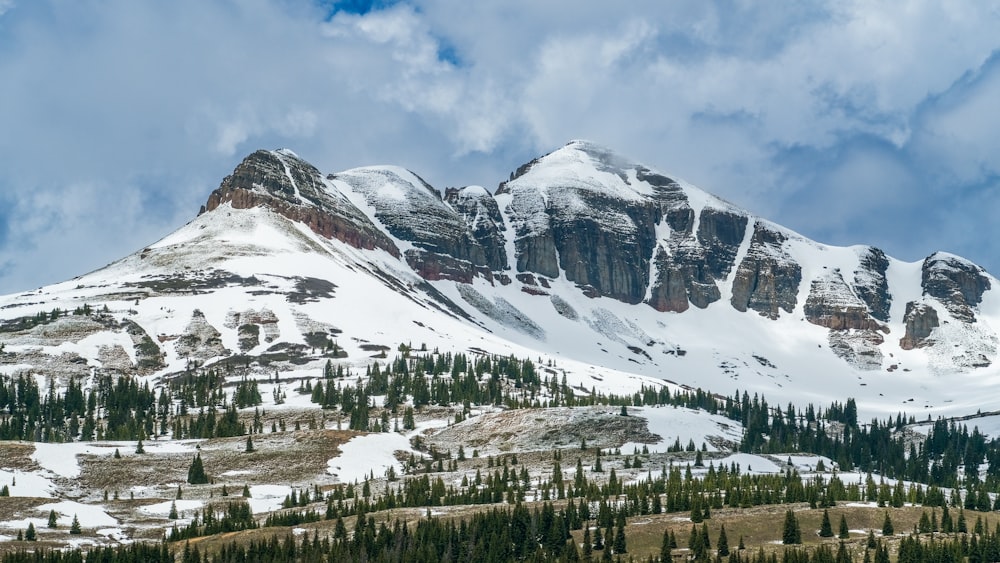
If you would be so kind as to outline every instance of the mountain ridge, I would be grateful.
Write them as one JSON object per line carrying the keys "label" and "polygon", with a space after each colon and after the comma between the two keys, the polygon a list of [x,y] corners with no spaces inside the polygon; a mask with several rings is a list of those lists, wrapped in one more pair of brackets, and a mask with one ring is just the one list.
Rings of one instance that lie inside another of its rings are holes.
{"label": "mountain ridge", "polygon": [[[103,269],[43,290],[0,298],[5,323],[65,304],[111,304],[112,329],[104,336],[97,330],[69,344],[11,328],[4,365],[43,370],[45,358],[78,348],[78,358],[58,361],[60,373],[83,373],[113,365],[151,375],[182,369],[187,361],[212,362],[243,354],[259,362],[274,345],[304,347],[319,334],[340,340],[352,361],[365,362],[364,345],[394,347],[415,337],[440,346],[547,357],[573,367],[580,385],[596,382],[598,372],[616,372],[638,384],[663,379],[722,391],[734,385],[788,398],[813,389],[810,373],[857,383],[854,393],[911,394],[911,387],[898,388],[901,373],[922,393],[926,408],[955,408],[959,391],[975,388],[976,373],[995,371],[1000,303],[993,295],[994,278],[969,260],[938,252],[920,262],[904,263],[871,246],[826,246],[593,143],[575,141],[518,168],[493,194],[478,185],[439,191],[408,170],[389,166],[363,167],[326,175],[288,150],[253,152],[211,193],[195,220],[168,237]],[[963,380],[941,397],[942,379]],[[840,399],[841,385],[828,388]],[[268,337],[251,340],[253,330]]]}

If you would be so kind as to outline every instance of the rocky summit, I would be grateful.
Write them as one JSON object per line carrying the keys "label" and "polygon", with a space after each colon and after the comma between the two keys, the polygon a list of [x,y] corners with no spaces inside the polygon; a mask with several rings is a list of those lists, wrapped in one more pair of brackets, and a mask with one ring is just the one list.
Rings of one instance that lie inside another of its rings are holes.
{"label": "rocky summit", "polygon": [[[991,297],[996,279],[969,261],[939,251],[916,263],[901,262],[870,246],[834,247],[812,241],[668,175],[592,143],[577,140],[517,168],[493,191],[477,185],[436,189],[411,170],[390,166],[367,167],[326,174],[288,150],[260,150],[246,157],[209,197],[196,218],[170,236],[107,267],[63,284],[0,298],[2,364],[67,376],[105,369],[162,377],[191,365],[240,360],[251,365],[314,361],[309,352],[334,340],[344,357],[360,361],[375,352],[413,343],[544,357],[576,367],[582,387],[602,379],[601,370],[674,381],[682,385],[760,390],[778,398],[815,387],[817,376],[837,391],[921,402],[926,409],[946,408],[947,396],[965,392],[961,381],[996,368],[999,302]],[[86,318],[50,317],[52,309],[73,310],[87,305]],[[902,378],[922,390],[918,400],[898,386]]]}

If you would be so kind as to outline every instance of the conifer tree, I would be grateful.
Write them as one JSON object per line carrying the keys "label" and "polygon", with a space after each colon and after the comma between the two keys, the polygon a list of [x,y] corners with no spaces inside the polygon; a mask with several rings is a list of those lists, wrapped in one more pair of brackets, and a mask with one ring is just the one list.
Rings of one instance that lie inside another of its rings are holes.
{"label": "conifer tree", "polygon": [[842,514],[841,516],[839,528],[839,539],[849,539],[850,535],[849,532],[849,528],[847,523],[846,516]]}
{"label": "conifer tree", "polygon": [[69,531],[69,533],[73,535],[78,535],[82,534],[81,527],[78,518],[75,513]]}
{"label": "conifer tree", "polygon": [[725,529],[724,523],[721,527],[717,543],[717,552],[719,556],[723,557],[728,556],[730,552],[729,550],[728,541]]}
{"label": "conifer tree", "polygon": [[33,524],[29,522],[28,526],[24,534],[24,541],[37,541],[37,537],[35,528]]}
{"label": "conifer tree", "polygon": [[54,510],[50,510],[48,517],[48,521],[47,526],[48,528],[53,529],[57,528],[58,523],[57,522],[57,518],[56,514]]}
{"label": "conifer tree", "polygon": [[782,539],[783,543],[787,545],[801,543],[801,530],[797,519],[792,510],[787,510],[785,516]]}
{"label": "conifer tree", "polygon": [[833,537],[833,533],[828,511],[829,510],[825,509],[824,510],[821,523],[821,527],[819,531],[819,536],[825,538],[829,537]]}
{"label": "conifer tree", "polygon": [[187,480],[188,484],[207,484],[209,481],[208,477],[204,469],[202,460],[200,456],[200,452],[198,452],[192,462],[189,468]]}
{"label": "conifer tree", "polygon": [[671,541],[670,534],[668,529],[664,529],[661,545],[660,556],[660,560],[665,562],[672,561],[672,554]]}
{"label": "conifer tree", "polygon": [[882,536],[893,536],[894,532],[893,524],[889,515],[888,511],[885,511],[885,515],[882,528]]}
{"label": "conifer tree", "polygon": [[255,451],[254,445],[252,439],[253,438],[249,435],[248,434],[246,442],[245,451],[247,453],[251,453]]}

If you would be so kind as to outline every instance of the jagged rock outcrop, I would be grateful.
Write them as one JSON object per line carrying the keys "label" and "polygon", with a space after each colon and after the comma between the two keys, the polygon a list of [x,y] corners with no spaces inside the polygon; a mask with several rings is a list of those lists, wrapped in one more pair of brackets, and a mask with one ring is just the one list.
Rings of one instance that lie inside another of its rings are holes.
{"label": "jagged rock outcrop", "polygon": [[975,322],[974,308],[981,302],[984,291],[990,289],[990,282],[982,268],[961,258],[943,253],[934,253],[923,262],[921,282],[924,294],[937,298],[956,319],[966,322]]}
{"label": "jagged rock outcrop", "polygon": [[887,331],[878,321],[871,317],[867,304],[856,295],[844,280],[839,270],[834,270],[821,277],[812,280],[809,294],[804,305],[804,311],[808,322],[834,330],[858,330]]}
{"label": "jagged rock outcrop", "polygon": [[912,301],[907,303],[904,318],[905,332],[904,336],[900,341],[900,346],[906,350],[927,346],[934,343],[928,338],[934,329],[940,325],[936,309],[929,305]]}
{"label": "jagged rock outcrop", "polygon": [[877,248],[867,246],[859,256],[859,267],[854,273],[854,281],[852,286],[857,295],[867,306],[872,318],[888,323],[892,298],[889,290],[887,276],[889,261],[884,252]]}
{"label": "jagged rock outcrop", "polygon": [[781,247],[788,237],[775,229],[769,227],[764,221],[756,221],[748,252],[737,269],[733,283],[731,303],[734,308],[742,312],[752,309],[764,316],[776,320],[779,315],[779,309],[791,313],[796,305],[798,288],[801,278],[801,266]]}
{"label": "jagged rock outcrop", "polygon": [[174,347],[175,351],[179,357],[200,360],[206,360],[211,358],[230,355],[230,351],[223,345],[220,332],[208,322],[202,310],[194,309],[192,317],[183,334],[176,340]]}
{"label": "jagged rock outcrop", "polygon": [[318,234],[330,239],[336,239],[361,249],[382,249],[397,257],[401,254],[391,239],[375,226],[367,216],[340,193],[326,189],[322,176],[318,170],[289,151],[268,151],[260,150],[245,158],[210,196],[201,213],[210,212],[227,202],[235,209],[248,209],[256,207],[266,207],[290,219],[304,224]]}
{"label": "jagged rock outcrop", "polygon": [[483,249],[485,265],[493,271],[508,269],[508,257],[506,256],[504,232],[506,228],[498,204],[489,192],[479,186],[468,186],[460,189],[452,188],[446,189],[444,199],[462,218],[470,230],[473,238]]}
{"label": "jagged rock outcrop", "polygon": [[[507,263],[503,243],[496,220],[500,211],[493,212],[481,197],[468,190],[464,204],[467,212],[479,204],[485,208],[478,224],[469,224],[466,217],[443,200],[440,193],[414,174],[404,169],[392,167],[357,168],[328,177],[332,180],[343,182],[348,189],[360,194],[373,209],[375,216],[394,237],[413,243],[414,248],[404,253],[407,263],[423,277],[430,280],[447,279],[468,283],[478,273],[488,276],[491,271],[505,269]],[[479,236],[474,232],[478,228]]]}

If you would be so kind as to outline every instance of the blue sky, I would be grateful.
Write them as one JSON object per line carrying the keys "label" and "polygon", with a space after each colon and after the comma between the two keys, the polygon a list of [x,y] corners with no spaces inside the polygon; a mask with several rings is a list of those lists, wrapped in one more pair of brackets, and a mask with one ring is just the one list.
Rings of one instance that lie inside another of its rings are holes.
{"label": "blue sky", "polygon": [[380,163],[408,166],[438,188],[477,183],[492,188],[520,164],[578,137],[596,141],[826,244],[874,244],[897,258],[916,261],[939,249],[961,254],[1000,275],[1000,235],[995,221],[1000,205],[1000,1],[638,1],[622,3],[566,1],[462,0],[347,2],[300,0],[199,1],[107,0],[0,0],[0,294],[24,290],[83,274],[155,241],[192,218],[209,194],[245,155],[258,148],[288,147],[327,172]]}

